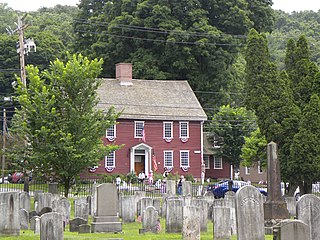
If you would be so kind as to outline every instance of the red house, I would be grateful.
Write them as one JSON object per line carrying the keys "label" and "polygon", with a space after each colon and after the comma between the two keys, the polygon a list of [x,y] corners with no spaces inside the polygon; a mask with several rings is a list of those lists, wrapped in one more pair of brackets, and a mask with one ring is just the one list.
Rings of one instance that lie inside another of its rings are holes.
{"label": "red house", "polygon": [[162,174],[166,170],[174,174],[192,174],[194,177],[199,178],[204,167],[203,158],[203,124],[207,117],[205,113],[192,90],[187,81],[159,80],[144,80],[132,79],[132,65],[127,63],[121,63],[116,65],[116,79],[103,79],[103,83],[98,90],[99,100],[98,109],[107,110],[113,105],[117,111],[122,112],[117,124],[106,130],[106,134],[103,140],[105,144],[111,144],[124,145],[122,148],[105,157],[104,161],[101,161],[99,167],[89,170],[97,174],[126,174],[130,172],[138,173],[143,170],[147,175],[152,171]]}

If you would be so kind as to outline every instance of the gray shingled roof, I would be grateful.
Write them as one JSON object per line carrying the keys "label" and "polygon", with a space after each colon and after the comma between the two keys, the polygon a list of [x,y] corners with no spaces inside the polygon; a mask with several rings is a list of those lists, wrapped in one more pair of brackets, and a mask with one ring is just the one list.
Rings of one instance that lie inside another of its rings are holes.
{"label": "gray shingled roof", "polygon": [[186,120],[190,121],[194,120],[201,121],[208,119],[206,115],[187,81],[151,80],[140,80],[132,79],[133,84],[129,86],[121,86],[118,80],[114,79],[102,79],[102,83],[97,91],[99,99],[97,109],[106,110],[112,106],[118,111],[124,110],[120,117],[120,118],[129,119],[154,120]]}

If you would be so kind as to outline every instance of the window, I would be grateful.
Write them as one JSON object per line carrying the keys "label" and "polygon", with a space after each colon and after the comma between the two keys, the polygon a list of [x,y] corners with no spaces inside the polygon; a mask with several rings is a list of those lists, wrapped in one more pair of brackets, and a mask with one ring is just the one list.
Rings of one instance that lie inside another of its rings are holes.
{"label": "window", "polygon": [[164,151],[164,167],[167,167],[172,168],[173,166],[173,151]]}
{"label": "window", "polygon": [[180,167],[189,167],[189,151],[185,150],[181,150],[183,151],[180,151]]}
{"label": "window", "polygon": [[112,152],[107,156],[105,158],[105,168],[114,167],[115,167],[115,153],[114,151]]}
{"label": "window", "polygon": [[205,165],[205,169],[210,169],[210,156],[209,155],[205,155],[204,154],[203,159]]}
{"label": "window", "polygon": [[181,122],[179,123],[180,127],[180,138],[185,138],[183,139],[189,138],[189,123],[187,122]]}
{"label": "window", "polygon": [[167,139],[172,139],[173,137],[173,123],[171,122],[164,122],[163,125],[163,130],[164,138]]}
{"label": "window", "polygon": [[258,174],[262,174],[263,172],[261,165],[261,161],[258,161]]}
{"label": "window", "polygon": [[245,167],[245,175],[250,175],[250,167]]}
{"label": "window", "polygon": [[107,139],[111,140],[116,138],[116,125],[112,125],[108,130],[107,128],[106,134],[106,138],[109,138]]}
{"label": "window", "polygon": [[144,132],[143,134],[144,128],[144,122],[142,121],[136,121],[135,124],[135,138],[143,138]]}
{"label": "window", "polygon": [[220,157],[215,157],[214,155],[214,169],[222,169],[222,158]]}

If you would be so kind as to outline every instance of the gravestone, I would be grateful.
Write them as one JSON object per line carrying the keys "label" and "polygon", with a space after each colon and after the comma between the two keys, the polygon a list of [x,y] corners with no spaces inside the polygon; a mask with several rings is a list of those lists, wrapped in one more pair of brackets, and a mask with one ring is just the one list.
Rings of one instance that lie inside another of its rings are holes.
{"label": "gravestone", "polygon": [[200,231],[203,232],[207,232],[208,217],[207,216],[208,208],[208,204],[206,200],[202,198],[192,198],[191,201],[191,206],[194,206],[199,208],[200,214]]}
{"label": "gravestone", "polygon": [[33,211],[29,212],[29,222],[31,218],[35,216],[39,216],[39,215],[36,211]]}
{"label": "gravestone", "polygon": [[88,224],[83,224],[79,226],[78,234],[79,232],[79,234],[84,233],[90,233],[91,231],[91,226]]}
{"label": "gravestone", "polygon": [[97,184],[93,184],[92,187],[91,205],[91,209],[90,211],[92,216],[96,215],[96,211],[97,205],[96,207],[97,199],[97,186],[98,186]]}
{"label": "gravestone", "polygon": [[122,224],[119,220],[118,213],[118,207],[119,201],[118,196],[117,189],[116,185],[109,183],[105,183],[98,186],[96,190],[97,191],[96,206],[97,206],[96,210],[96,214],[93,218],[92,225],[91,229],[93,233],[98,232],[122,232]]}
{"label": "gravestone", "polygon": [[40,219],[40,217],[38,216],[33,216],[30,220],[30,230],[35,231],[36,219]]}
{"label": "gravestone", "polygon": [[299,220],[295,220],[285,219],[287,220],[283,220],[275,226],[274,225],[273,232],[273,239],[276,240],[310,240],[310,229],[308,225],[303,222]]}
{"label": "gravestone", "polygon": [[169,233],[181,233],[182,229],[183,217],[183,200],[181,199],[172,199],[168,198],[166,202],[166,232]]}
{"label": "gravestone", "polygon": [[225,194],[224,203],[224,207],[230,208],[230,213],[231,231],[231,235],[237,235],[236,218],[235,201],[235,193],[233,191],[229,191]]}
{"label": "gravestone", "polygon": [[298,200],[297,205],[297,218],[302,221],[310,227],[310,231],[309,232],[310,236],[310,240],[316,240],[320,239],[320,227],[319,229],[320,221],[320,199],[316,196],[312,194],[305,194]]}
{"label": "gravestone", "polygon": [[29,193],[25,192],[20,192],[19,194],[20,208],[24,209],[29,212],[30,210],[30,197]]}
{"label": "gravestone", "polygon": [[27,210],[21,208],[19,211],[20,223],[20,229],[23,230],[28,230],[29,226],[29,215],[28,211],[25,211]]}
{"label": "gravestone", "polygon": [[49,183],[48,186],[48,192],[52,194],[58,194],[59,193],[58,190],[58,183]]}
{"label": "gravestone", "polygon": [[156,207],[150,206],[149,206],[145,208],[145,209],[142,213],[142,226],[145,232],[150,232],[157,233],[157,228],[159,217],[158,213],[155,208]]}
{"label": "gravestone", "polygon": [[168,196],[172,196],[176,195],[176,181],[174,180],[167,180],[166,183],[166,195]]}
{"label": "gravestone", "polygon": [[71,208],[69,200],[65,198],[60,198],[59,200],[55,201],[54,202],[52,211],[54,212],[58,212],[59,213],[63,216],[63,220],[65,224],[68,224],[70,219],[70,216]]}
{"label": "gravestone", "polygon": [[287,204],[283,199],[281,193],[281,185],[280,166],[277,154],[277,144],[271,141],[267,146],[267,181],[268,193],[266,202],[264,204],[264,216],[265,220],[280,219],[285,219],[289,218],[289,213],[287,209]]}
{"label": "gravestone", "polygon": [[153,206],[153,199],[149,197],[142,197],[138,202],[137,208],[138,214],[138,216],[141,216],[143,211],[149,206]]}
{"label": "gravestone", "polygon": [[134,195],[124,195],[126,196],[122,196],[121,199],[122,205],[121,203],[122,209],[122,221],[127,223],[134,222],[135,220],[136,215],[137,211],[137,205],[136,198],[138,198]]}
{"label": "gravestone", "polygon": [[36,198],[38,198],[36,210],[38,212],[40,212],[43,208],[48,207],[52,209],[52,194],[50,193],[38,193],[38,197]]}
{"label": "gravestone", "polygon": [[230,208],[226,207],[214,207],[213,209],[215,218],[214,219],[213,227],[214,231],[214,240],[230,240],[231,238],[231,213]]}
{"label": "gravestone", "polygon": [[19,193],[17,192],[0,192],[0,236],[19,236],[20,234],[20,229],[19,210]]}
{"label": "gravestone", "polygon": [[295,217],[296,215],[296,204],[297,202],[295,197],[290,197],[286,196],[285,199],[286,204],[287,202],[287,208],[290,215],[291,216]]}
{"label": "gravestone", "polygon": [[191,195],[192,197],[192,182],[190,181],[182,181],[182,195],[184,196]]}
{"label": "gravestone", "polygon": [[76,219],[78,217],[83,218],[87,220],[88,220],[89,214],[89,204],[87,203],[81,203],[74,205],[75,215],[74,215]]}
{"label": "gravestone", "polygon": [[79,231],[79,227],[80,225],[87,224],[87,220],[82,218],[77,218],[70,220],[69,224],[70,226],[70,230],[68,231],[73,232],[77,232]]}
{"label": "gravestone", "polygon": [[192,206],[184,206],[183,209],[183,217],[182,226],[183,224],[182,233],[182,239],[185,240],[200,240],[200,210],[198,207]]}
{"label": "gravestone", "polygon": [[39,194],[42,194],[44,192],[41,190],[35,190],[34,193],[34,200],[36,203],[39,199]]}
{"label": "gravestone", "polygon": [[40,234],[41,227],[40,224],[40,217],[39,217],[35,219],[35,224],[34,233],[36,234]]}
{"label": "gravestone", "polygon": [[215,199],[213,195],[204,195],[204,197],[206,200],[208,204],[208,218],[209,220],[213,220],[213,207]]}
{"label": "gravestone", "polygon": [[45,207],[41,209],[41,211],[37,214],[40,216],[44,215],[43,214],[52,212],[52,208],[48,207]]}
{"label": "gravestone", "polygon": [[64,238],[64,234],[63,217],[60,213],[54,212],[49,212],[51,213],[46,213],[41,216],[40,219],[40,240],[54,240],[63,240]]}
{"label": "gravestone", "polygon": [[[239,188],[236,194],[236,208],[237,236],[237,240],[265,240],[264,220],[263,201],[263,196],[257,188],[250,185]],[[216,218],[216,216],[213,217]]]}

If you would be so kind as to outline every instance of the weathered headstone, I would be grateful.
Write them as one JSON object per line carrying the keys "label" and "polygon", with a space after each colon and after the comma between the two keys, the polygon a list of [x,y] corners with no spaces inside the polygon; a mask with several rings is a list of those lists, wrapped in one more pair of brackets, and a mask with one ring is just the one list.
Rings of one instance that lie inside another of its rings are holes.
{"label": "weathered headstone", "polygon": [[168,198],[166,202],[167,205],[166,210],[166,232],[169,233],[181,233],[182,229],[183,217],[183,200],[181,199],[172,199]]}
{"label": "weathered headstone", "polygon": [[35,219],[35,223],[34,232],[36,234],[40,234],[41,228],[40,221],[40,217],[39,217]]}
{"label": "weathered headstone", "polygon": [[145,209],[142,213],[142,226],[145,231],[146,232],[150,232],[157,233],[157,228],[158,220],[159,218],[158,213],[155,208],[156,207],[150,206],[149,206],[145,208]]}
{"label": "weathered headstone", "polygon": [[40,216],[44,215],[43,214],[52,212],[52,208],[48,207],[45,207],[41,209],[41,211],[37,214]]}
{"label": "weathered headstone", "polygon": [[48,192],[52,194],[58,194],[58,183],[49,183],[48,186]]}
{"label": "weathered headstone", "polygon": [[23,230],[28,230],[29,226],[29,214],[27,210],[21,208],[19,211],[20,223],[20,229]]}
{"label": "weathered headstone", "polygon": [[54,205],[53,203],[53,207],[52,211],[55,212],[57,212],[61,214],[63,216],[63,220],[65,224],[68,224],[70,219],[70,216],[71,208],[69,200],[65,198],[60,198],[57,202],[56,200]]}
{"label": "weathered headstone", "polygon": [[310,227],[310,231],[309,232],[310,236],[310,240],[316,240],[320,239],[320,227],[319,229],[320,221],[320,199],[316,196],[312,194],[306,194],[301,197],[297,203],[297,218],[302,221]]}
{"label": "weathered headstone", "polygon": [[78,234],[79,232],[79,234],[84,233],[90,233],[91,231],[91,226],[88,224],[83,224],[79,226]]}
{"label": "weathered headstone", "polygon": [[0,236],[19,236],[20,234],[20,229],[19,210],[19,193],[17,192],[0,192]]}
{"label": "weathered headstone", "polygon": [[87,203],[82,203],[74,205],[75,215],[75,217],[78,217],[83,218],[87,220],[88,220],[89,214],[89,204]]}
{"label": "weathered headstone", "polygon": [[73,232],[77,232],[79,231],[79,227],[80,225],[87,224],[87,220],[82,218],[77,218],[70,220],[69,224],[70,226],[70,230],[68,231]]}
{"label": "weathered headstone", "polygon": [[62,240],[64,239],[64,235],[63,216],[59,213],[55,212],[51,212],[49,213],[43,214],[40,218],[40,240],[52,240]]}
{"label": "weathered headstone", "polygon": [[210,195],[206,194],[208,195],[204,195],[204,197],[206,200],[208,204],[208,218],[209,220],[213,220],[213,207],[215,199],[214,196],[209,194]]}
{"label": "weathered headstone", "polygon": [[289,219],[289,213],[287,209],[287,204],[283,199],[281,193],[281,185],[280,166],[277,154],[277,144],[271,141],[267,146],[267,177],[268,191],[267,200],[264,204],[264,216],[265,220],[280,219]]}
{"label": "weathered headstone", "polygon": [[43,208],[48,207],[52,209],[52,194],[50,193],[38,193],[37,199],[38,198],[36,211],[39,212],[43,209]]}
{"label": "weathered headstone", "polygon": [[145,197],[141,198],[138,202],[138,208],[137,206],[138,212],[138,216],[141,216],[143,211],[149,206],[153,206],[153,199],[149,197]]}
{"label": "weathered headstone", "polygon": [[29,221],[30,221],[32,217],[37,216],[39,216],[38,212],[34,211],[30,211],[32,212],[29,212]]}
{"label": "weathered headstone", "polygon": [[237,240],[265,240],[264,220],[263,201],[263,196],[257,188],[250,185],[242,187],[237,191],[236,196],[236,208],[237,230]]}
{"label": "weathered headstone", "polygon": [[166,183],[166,192],[167,196],[172,196],[176,195],[176,181],[174,180],[167,180]]}
{"label": "weathered headstone", "polygon": [[308,225],[299,220],[294,220],[286,219],[288,220],[283,220],[275,226],[274,225],[273,235],[273,239],[276,240],[310,240],[310,229]]}
{"label": "weathered headstone", "polygon": [[285,197],[285,201],[287,204],[287,208],[290,215],[294,217],[296,216],[296,204],[297,202],[295,197],[291,197],[287,196]]}
{"label": "weathered headstone", "polygon": [[202,198],[194,198],[192,199],[191,200],[191,206],[194,206],[199,208],[200,214],[200,228],[201,232],[207,232],[208,217],[207,216],[208,208],[208,204],[206,200]]}
{"label": "weathered headstone", "polygon": [[182,195],[186,196],[187,195],[191,195],[192,197],[192,182],[190,181],[183,181],[182,184]]}
{"label": "weathered headstone", "polygon": [[230,240],[231,238],[231,215],[230,208],[226,207],[215,207],[213,208],[214,214],[214,222],[213,226],[214,232],[214,240]]}
{"label": "weathered headstone", "polygon": [[122,196],[121,199],[122,205],[121,203],[122,209],[122,221],[127,223],[134,222],[135,220],[136,215],[137,211],[137,207],[136,196],[134,195],[124,195],[126,196]]}
{"label": "weathered headstone", "polygon": [[122,232],[122,224],[119,220],[118,213],[119,209],[118,208],[119,201],[118,197],[117,188],[114,184],[109,183],[105,183],[98,186],[96,190],[97,190],[97,199],[96,197],[97,205],[96,214],[93,218],[92,225],[91,229],[93,233],[98,232]]}
{"label": "weathered headstone", "polygon": [[40,219],[40,217],[38,216],[33,216],[30,220],[30,230],[34,231],[35,229],[36,219]]}
{"label": "weathered headstone", "polygon": [[19,195],[20,204],[20,208],[24,209],[29,212],[30,210],[30,197],[29,193],[25,192],[20,192]]}
{"label": "weathered headstone", "polygon": [[182,239],[185,240],[200,240],[200,211],[198,207],[192,206],[184,206],[183,209],[183,217],[182,226],[183,224],[182,233]]}

